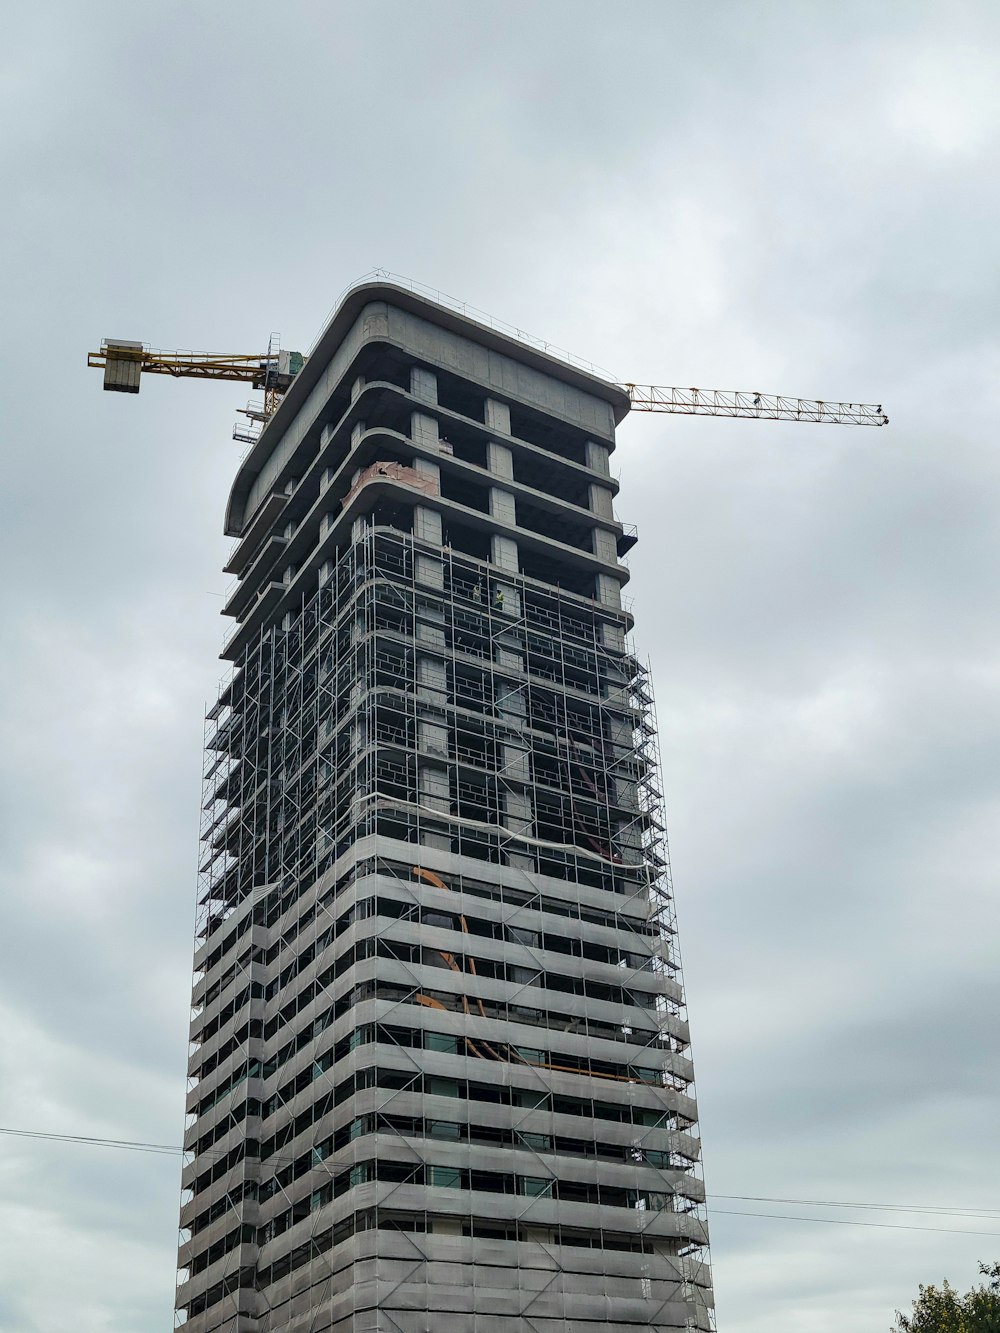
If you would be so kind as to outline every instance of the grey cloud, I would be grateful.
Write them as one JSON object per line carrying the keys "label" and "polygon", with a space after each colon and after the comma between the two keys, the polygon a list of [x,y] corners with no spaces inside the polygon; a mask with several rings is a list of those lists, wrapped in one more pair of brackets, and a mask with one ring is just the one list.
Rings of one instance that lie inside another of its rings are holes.
{"label": "grey cloud", "polygon": [[[175,1142],[181,1136],[203,707],[220,677],[221,514],[238,447],[229,438],[239,392],[150,381],[136,400],[103,395],[84,354],[104,336],[136,336],[161,346],[255,350],[276,325],[289,346],[307,347],[341,288],[376,263],[413,275],[631,378],[883,400],[894,421],[887,433],[665,418],[629,419],[620,435],[621,517],[641,530],[633,562],[638,648],[653,658],[710,1188],[729,1193],[983,1205],[996,1189],[991,1043],[997,806],[996,452],[997,110],[980,72],[996,59],[1000,21],[994,5],[720,4],[708,11],[644,0],[626,8],[577,3],[301,5],[281,21],[257,4],[22,8],[5,27],[3,281],[0,375],[6,446],[0,533],[6,612],[0,631],[0,793],[6,837],[0,925],[0,1123]],[[2,1332],[152,1333],[170,1321],[178,1174],[175,1160],[18,1144],[0,1142],[0,1225],[15,1241],[0,1269]],[[723,1333],[827,1333],[886,1326],[922,1280],[970,1282],[995,1241],[730,1217],[720,1211],[713,1230]],[[71,1276],[65,1298],[45,1282],[53,1262]]]}

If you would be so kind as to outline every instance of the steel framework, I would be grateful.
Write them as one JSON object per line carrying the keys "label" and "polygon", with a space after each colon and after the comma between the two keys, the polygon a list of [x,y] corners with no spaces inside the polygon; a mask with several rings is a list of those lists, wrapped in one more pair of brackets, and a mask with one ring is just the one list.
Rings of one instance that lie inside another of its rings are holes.
{"label": "steel framework", "polygon": [[[387,528],[368,528],[295,615],[248,646],[210,715],[189,1114],[180,1304],[190,1320],[219,1303],[249,1328],[278,1329],[300,1279],[325,1303],[350,1303],[344,1245],[379,1231],[381,1327],[411,1330],[404,1313],[446,1246],[515,1238],[524,1254],[511,1273],[521,1286],[509,1313],[527,1328],[549,1329],[552,1309],[628,1289],[650,1328],[711,1328],[702,1251],[707,1238],[680,963],[657,773],[656,730],[648,674],[624,641],[605,647],[607,613],[585,600]],[[434,871],[433,840],[446,838],[460,857],[460,874]],[[447,767],[448,783],[428,790],[419,773],[425,758]],[[446,668],[433,679],[419,664],[427,642]],[[421,555],[441,571],[439,588],[421,582]],[[322,894],[300,896],[301,884],[329,885]],[[281,1255],[281,1238],[294,1229],[295,1248]]]}

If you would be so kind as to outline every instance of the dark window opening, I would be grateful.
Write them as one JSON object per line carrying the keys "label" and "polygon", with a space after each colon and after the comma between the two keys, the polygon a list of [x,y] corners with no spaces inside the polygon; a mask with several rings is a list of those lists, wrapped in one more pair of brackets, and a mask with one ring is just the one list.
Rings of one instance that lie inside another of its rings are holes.
{"label": "dark window opening", "polygon": [[528,577],[588,598],[593,598],[595,585],[593,572],[576,568],[568,562],[564,562],[557,557],[535,552],[522,544],[520,558],[521,572]]}
{"label": "dark window opening", "polygon": [[438,401],[441,407],[481,423],[485,420],[485,394],[464,380],[434,367],[437,376],[438,390]]}
{"label": "dark window opening", "polygon": [[380,527],[388,527],[400,532],[409,533],[413,531],[413,505],[387,500],[377,502],[370,512],[370,519],[373,526]]}
{"label": "dark window opening", "polygon": [[592,552],[592,530],[589,524],[575,522],[569,517],[562,513],[538,507],[519,497],[516,502],[517,522],[519,526],[584,551]]}
{"label": "dark window opening", "polygon": [[542,415],[521,406],[511,404],[511,431],[512,435],[575,463],[585,466],[586,458],[586,437],[575,429],[561,423],[556,423]]}
{"label": "dark window opening", "polygon": [[491,554],[491,541],[489,532],[469,527],[446,517],[444,535],[444,545],[481,561],[489,561]]}
{"label": "dark window opening", "polygon": [[533,489],[558,497],[584,509],[589,509],[589,482],[586,476],[576,474],[558,464],[533,455],[516,453],[513,462],[514,480]]}
{"label": "dark window opening", "polygon": [[484,485],[478,485],[461,476],[442,470],[440,484],[442,498],[446,499],[483,513],[490,513],[489,488]]}

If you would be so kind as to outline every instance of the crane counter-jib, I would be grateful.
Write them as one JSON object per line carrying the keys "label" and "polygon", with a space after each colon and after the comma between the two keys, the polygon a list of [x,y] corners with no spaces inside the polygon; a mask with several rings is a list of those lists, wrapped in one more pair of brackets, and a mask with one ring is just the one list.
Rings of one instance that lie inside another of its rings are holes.
{"label": "crane counter-jib", "polygon": [[299,352],[278,350],[272,353],[242,354],[216,354],[201,352],[163,352],[149,348],[140,342],[108,339],[103,342],[100,351],[88,353],[88,366],[104,370],[104,390],[138,394],[142,373],[166,375],[176,378],[192,378],[251,383],[252,388],[284,392],[304,364],[304,356]]}

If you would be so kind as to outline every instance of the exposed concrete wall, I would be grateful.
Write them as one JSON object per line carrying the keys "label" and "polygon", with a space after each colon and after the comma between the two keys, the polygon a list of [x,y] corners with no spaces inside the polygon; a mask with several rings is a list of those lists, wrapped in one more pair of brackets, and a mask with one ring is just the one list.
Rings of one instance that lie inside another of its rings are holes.
{"label": "exposed concrete wall", "polygon": [[[273,487],[281,473],[316,424],[333,392],[364,345],[374,340],[386,341],[419,360],[459,374],[485,389],[508,396],[595,434],[595,439],[613,447],[614,413],[610,403],[505,355],[385,302],[372,302],[361,311],[327,364],[268,456],[256,465],[253,478],[246,475],[251,459],[240,472],[229,503],[227,530],[240,532]],[[504,402],[493,398],[493,428],[504,430]],[[360,391],[356,379],[351,392]],[[505,421],[509,431],[509,408]],[[436,393],[426,401],[436,401]]]}
{"label": "exposed concrete wall", "polygon": [[524,364],[500,352],[484,347],[471,339],[442,328],[413,313],[389,304],[387,310],[389,341],[417,358],[461,376],[472,383],[553,415],[571,424],[592,432],[599,438],[613,443],[614,417],[609,403]]}

